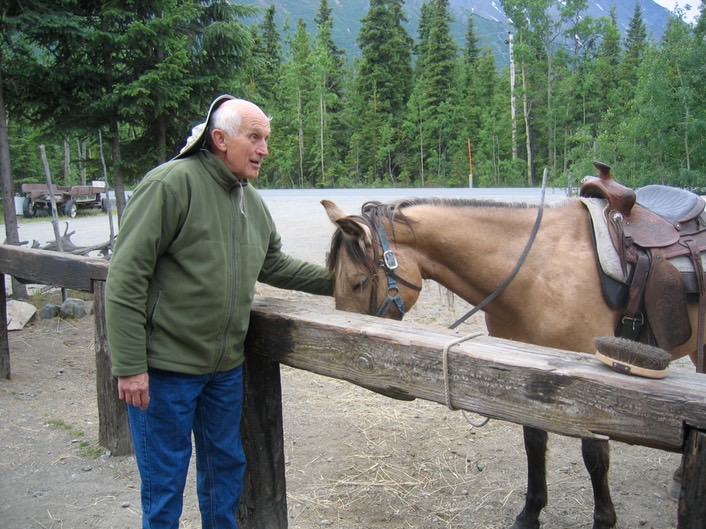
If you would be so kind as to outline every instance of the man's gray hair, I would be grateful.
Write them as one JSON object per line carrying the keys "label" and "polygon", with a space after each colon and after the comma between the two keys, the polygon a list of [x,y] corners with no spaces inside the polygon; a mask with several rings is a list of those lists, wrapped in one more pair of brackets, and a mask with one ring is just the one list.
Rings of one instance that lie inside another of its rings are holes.
{"label": "man's gray hair", "polygon": [[234,105],[221,105],[214,111],[209,124],[209,133],[206,138],[211,139],[211,132],[216,129],[220,129],[229,137],[234,137],[240,129],[241,121],[240,109]]}

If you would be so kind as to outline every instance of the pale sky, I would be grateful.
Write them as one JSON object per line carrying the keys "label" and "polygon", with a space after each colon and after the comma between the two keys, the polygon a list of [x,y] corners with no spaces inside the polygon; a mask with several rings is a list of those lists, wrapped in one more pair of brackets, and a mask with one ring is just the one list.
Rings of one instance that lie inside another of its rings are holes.
{"label": "pale sky", "polygon": [[[689,22],[694,23],[697,17],[699,12],[700,0],[655,0],[656,3],[673,11],[678,4],[685,12],[685,19]],[[688,4],[691,8],[689,11],[686,11],[685,6]]]}

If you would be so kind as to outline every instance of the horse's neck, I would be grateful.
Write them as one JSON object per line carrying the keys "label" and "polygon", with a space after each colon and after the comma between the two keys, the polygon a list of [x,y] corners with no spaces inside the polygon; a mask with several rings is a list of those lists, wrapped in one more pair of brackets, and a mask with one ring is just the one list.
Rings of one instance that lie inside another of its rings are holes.
{"label": "horse's neck", "polygon": [[[406,242],[416,252],[423,277],[437,282],[472,304],[477,304],[506,279],[515,267],[528,241],[538,215],[538,208],[471,206],[464,207],[416,206],[405,213],[412,219],[414,232]],[[563,226],[582,225],[578,220],[579,210],[573,207],[545,209],[539,238],[546,245],[552,246],[554,240],[561,237],[557,230]],[[541,260],[535,259],[525,265],[524,274],[540,274]]]}

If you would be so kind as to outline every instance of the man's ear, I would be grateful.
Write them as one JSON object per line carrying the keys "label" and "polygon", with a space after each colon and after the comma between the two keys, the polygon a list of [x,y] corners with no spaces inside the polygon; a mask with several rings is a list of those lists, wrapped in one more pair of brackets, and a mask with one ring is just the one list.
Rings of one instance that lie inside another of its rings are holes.
{"label": "man's ear", "polygon": [[211,143],[214,149],[221,151],[226,151],[226,137],[223,131],[219,129],[215,129],[210,132]]}

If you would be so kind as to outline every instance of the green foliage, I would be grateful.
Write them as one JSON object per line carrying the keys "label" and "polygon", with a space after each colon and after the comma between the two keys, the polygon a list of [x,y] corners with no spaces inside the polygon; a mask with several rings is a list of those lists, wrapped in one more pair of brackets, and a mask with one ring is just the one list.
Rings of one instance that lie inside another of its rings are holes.
{"label": "green foliage", "polygon": [[2,54],[7,73],[3,80],[10,123],[29,123],[37,132],[71,140],[90,138],[94,143],[98,131],[102,130],[106,145],[105,154],[116,186],[123,187],[125,175],[129,181],[139,179],[147,169],[176,152],[196,119],[200,118],[215,93],[235,91],[238,84],[238,73],[246,71],[245,65],[250,59],[252,43],[250,32],[238,19],[253,12],[251,8],[234,5],[227,1],[162,0],[146,3],[136,3],[130,0],[110,2],[79,3],[68,0],[56,2],[13,3],[12,15],[4,20],[11,36],[3,42]]}
{"label": "green foliage", "polygon": [[[474,17],[453,21],[447,0],[422,1],[416,41],[408,34],[404,0],[371,0],[358,34],[358,52],[349,57],[333,41],[338,31],[329,0],[321,0],[312,28],[301,19],[277,28],[274,5],[259,11],[223,0],[162,0],[139,4],[129,0],[86,3],[64,1],[11,2],[0,18],[4,36],[0,52],[15,192],[23,182],[44,182],[38,145],[45,144],[53,180],[59,184],[104,178],[97,133],[101,130],[110,186],[137,182],[153,165],[174,156],[215,95],[226,92],[255,100],[272,118],[271,148],[258,184],[265,187],[467,186],[472,169],[474,186],[525,186],[530,177],[536,186],[545,167],[549,167],[553,185],[565,186],[571,173],[576,181],[594,171],[590,162],[598,158],[613,166],[615,177],[632,187],[656,182],[687,187],[702,185],[706,171],[706,42],[703,15],[695,28],[674,17],[660,42],[650,42],[638,3],[622,42],[614,8],[606,18],[585,17],[586,0],[504,0],[503,7],[516,23],[513,54],[516,85],[511,92],[510,72],[478,35],[486,22]],[[467,28],[461,49],[451,29],[459,22]],[[64,174],[65,141],[70,154],[68,175]],[[516,112],[514,122],[510,109],[514,99]]]}

